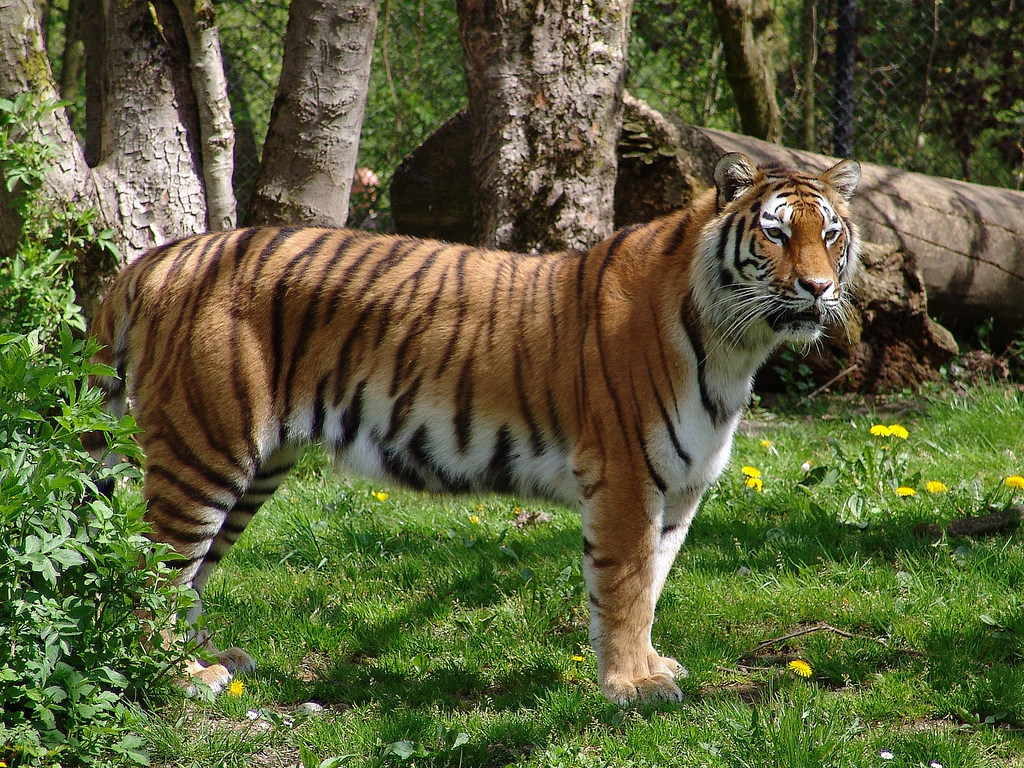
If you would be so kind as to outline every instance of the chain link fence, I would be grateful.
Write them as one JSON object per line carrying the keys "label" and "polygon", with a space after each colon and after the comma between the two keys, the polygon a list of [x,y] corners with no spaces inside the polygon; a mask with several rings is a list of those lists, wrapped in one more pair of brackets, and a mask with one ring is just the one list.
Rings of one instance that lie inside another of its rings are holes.
{"label": "chain link fence", "polygon": [[[1022,186],[1024,117],[1024,40],[1017,40],[1024,25],[1021,3],[1010,0],[857,0],[853,101],[852,154],[859,159],[940,175],[1017,188]],[[383,214],[379,226],[387,226],[388,190],[392,173],[401,159],[466,102],[456,11],[451,0],[383,0],[358,165],[374,170],[380,181],[380,199],[361,199],[357,188],[352,203],[354,218]],[[636,4],[631,45],[628,89],[663,111],[675,113],[689,123],[739,131],[739,121],[725,75],[725,63],[710,3],[690,1]],[[845,0],[806,0],[777,7],[772,41],[785,145],[834,154],[837,3]],[[246,200],[255,180],[278,77],[287,22],[287,0],[262,0],[246,4],[222,4],[219,20],[237,132],[235,182],[239,200]]]}

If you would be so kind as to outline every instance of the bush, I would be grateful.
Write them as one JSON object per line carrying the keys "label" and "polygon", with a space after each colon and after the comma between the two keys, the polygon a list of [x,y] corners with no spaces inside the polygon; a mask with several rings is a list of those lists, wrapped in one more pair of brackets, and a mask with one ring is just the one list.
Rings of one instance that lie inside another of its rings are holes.
{"label": "bush", "polygon": [[88,387],[87,375],[102,370],[88,361],[97,349],[95,342],[73,337],[71,326],[83,327],[66,269],[75,254],[56,244],[62,236],[71,247],[88,232],[88,216],[76,219],[73,208],[63,209],[58,228],[45,221],[39,179],[31,165],[46,154],[42,147],[12,149],[18,121],[11,116],[32,114],[25,104],[0,103],[0,162],[7,185],[22,184],[18,208],[25,221],[18,253],[13,259],[0,261],[0,329],[36,327],[28,332],[0,332],[0,761],[10,767],[46,765],[108,765],[147,761],[130,727],[129,700],[162,689],[175,662],[171,652],[146,641],[168,625],[181,590],[166,585],[166,547],[155,547],[146,539],[140,503],[127,508],[96,493],[96,482],[135,473],[128,465],[99,466],[82,447],[82,436],[97,429],[107,434],[111,446],[122,455],[137,453],[129,439],[134,427],[130,417],[117,422],[103,411],[99,390]]}
{"label": "bush", "polygon": [[0,170],[8,192],[14,193],[13,207],[23,223],[18,250],[6,261],[0,261],[0,330],[25,333],[40,329],[51,335],[62,322],[80,331],[85,331],[85,322],[75,301],[72,271],[74,264],[83,253],[101,251],[117,264],[118,254],[110,229],[96,229],[97,212],[46,194],[43,184],[44,170],[52,158],[51,147],[34,139],[26,127],[38,122],[41,115],[60,106],[56,101],[37,105],[27,93],[14,100],[0,99]]}

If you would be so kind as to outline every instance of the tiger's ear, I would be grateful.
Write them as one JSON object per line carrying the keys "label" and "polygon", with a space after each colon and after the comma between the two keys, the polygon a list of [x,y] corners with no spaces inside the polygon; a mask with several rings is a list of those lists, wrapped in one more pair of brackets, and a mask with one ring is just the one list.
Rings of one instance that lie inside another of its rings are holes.
{"label": "tiger's ear", "polygon": [[849,159],[845,159],[833,166],[819,178],[837,191],[846,202],[850,201],[861,177],[861,170],[859,162]]}
{"label": "tiger's ear", "polygon": [[715,168],[714,179],[718,191],[719,207],[722,207],[740,196],[756,182],[758,171],[751,159],[742,153],[728,153],[719,160]]}

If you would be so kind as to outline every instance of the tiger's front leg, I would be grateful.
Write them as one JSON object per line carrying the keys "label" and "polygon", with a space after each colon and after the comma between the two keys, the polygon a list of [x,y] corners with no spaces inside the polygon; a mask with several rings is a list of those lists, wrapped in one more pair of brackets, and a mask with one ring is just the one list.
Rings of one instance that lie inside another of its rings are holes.
{"label": "tiger's front leg", "polygon": [[[683,694],[674,679],[687,673],[675,659],[661,656],[653,647],[651,633],[656,604],[667,569],[661,561],[666,555],[662,550],[662,501],[653,493],[646,493],[640,483],[623,483],[617,487],[608,483],[592,496],[584,507],[584,571],[591,612],[590,639],[597,657],[599,683],[603,692],[611,701],[622,704],[638,698],[680,701]],[[679,546],[674,546],[671,553],[672,558]]]}

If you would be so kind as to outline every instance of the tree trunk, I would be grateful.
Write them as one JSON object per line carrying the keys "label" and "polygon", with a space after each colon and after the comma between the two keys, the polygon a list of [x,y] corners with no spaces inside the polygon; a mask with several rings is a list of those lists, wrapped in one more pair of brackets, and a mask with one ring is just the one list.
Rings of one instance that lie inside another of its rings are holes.
{"label": "tree trunk", "polygon": [[766,0],[711,0],[717,20],[725,51],[727,65],[726,74],[732,88],[744,133],[769,141],[777,143],[781,140],[781,115],[776,96],[775,74],[764,39],[772,19],[772,11]]}
{"label": "tree trunk", "polygon": [[525,252],[588,247],[611,234],[616,164],[615,147],[620,128],[631,0],[548,0],[457,0],[469,100],[469,124],[472,137],[472,187],[476,208],[476,242]]}
{"label": "tree trunk", "polygon": [[266,139],[260,173],[246,212],[246,224],[298,223],[343,226],[347,220],[349,200],[365,103],[377,16],[377,0],[292,0],[282,70]]}
{"label": "tree trunk", "polygon": [[[43,42],[43,38],[32,0],[0,0],[0,97],[13,100],[22,94],[30,93],[39,103],[57,100],[58,94]],[[36,124],[25,127],[30,131],[29,140],[46,143],[52,147],[53,155],[46,182],[58,201],[82,201],[85,205],[97,205],[100,199],[97,189],[86,184],[90,172],[63,109],[44,112]],[[22,223],[11,206],[12,197],[19,190],[9,191],[5,181],[0,186],[0,256],[10,255],[17,247]]]}
{"label": "tree trunk", "polygon": [[192,82],[198,104],[202,154],[202,169],[206,195],[208,230],[222,231],[234,228],[236,221],[236,201],[232,185],[234,133],[223,60],[213,7],[209,0],[174,0],[188,41],[191,58]]}
{"label": "tree trunk", "polygon": [[[86,0],[84,36],[87,56],[87,153],[82,150],[63,110],[47,112],[35,127],[37,137],[48,141],[55,156],[44,181],[57,206],[79,203],[99,211],[99,225],[114,231],[114,241],[126,261],[155,245],[207,229],[206,186],[215,186],[216,179],[203,180],[197,103],[189,73],[188,45],[179,15],[170,0],[147,2],[108,2],[104,0]],[[0,96],[11,98],[29,91],[44,100],[56,97],[53,76],[29,0],[0,1]],[[88,316],[116,266],[103,251],[84,255],[75,270],[77,295]],[[11,219],[6,213],[0,221],[0,243],[7,252],[17,245],[21,223]]]}

